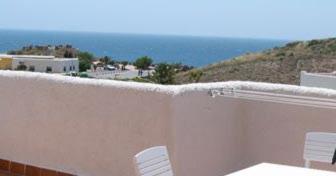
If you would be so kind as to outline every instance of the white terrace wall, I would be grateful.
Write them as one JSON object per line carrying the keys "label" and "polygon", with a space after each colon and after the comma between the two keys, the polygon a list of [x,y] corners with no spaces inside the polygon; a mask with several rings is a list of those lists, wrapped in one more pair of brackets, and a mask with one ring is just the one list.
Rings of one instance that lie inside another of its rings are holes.
{"label": "white terrace wall", "polygon": [[[250,166],[262,162],[267,162],[299,166],[304,166],[303,153],[305,134],[308,132],[316,131],[336,133],[336,109],[320,108],[294,105],[247,100],[242,103],[244,114],[244,121],[246,132],[246,148],[248,152],[244,159]],[[336,167],[328,163],[319,164],[313,162],[312,168],[335,171],[336,171]]]}
{"label": "white terrace wall", "polygon": [[[17,75],[7,72],[0,72],[0,158],[16,161],[77,174],[83,176],[106,176],[115,175],[134,176],[132,159],[133,155],[146,148],[156,145],[167,145],[170,153],[174,170],[177,176],[220,176],[262,162],[269,162],[302,166],[303,145],[305,132],[314,131],[336,132],[336,110],[267,102],[220,97],[211,98],[206,91],[210,88],[228,87],[308,94],[335,97],[336,91],[320,89],[309,89],[296,86],[282,86],[270,84],[239,82],[164,87],[144,84],[137,84],[48,76],[40,74],[33,74],[26,76],[21,73]],[[332,170],[336,170],[327,164],[317,166],[314,162],[314,167]]]}
{"label": "white terrace wall", "polygon": [[0,77],[0,158],[19,162],[85,176],[134,176],[133,163],[133,156],[138,152],[148,147],[158,145],[166,145],[171,146],[170,129],[170,113],[171,97],[167,94],[134,89],[120,88],[105,86],[82,84],[72,84],[36,78],[18,77]]}
{"label": "white terrace wall", "polygon": [[[208,95],[206,91],[193,91],[195,92],[184,93],[174,98],[173,103],[174,118],[173,122],[175,131],[174,135],[176,160],[178,167],[178,174],[185,176],[189,175],[198,176],[211,175],[218,176],[223,175],[263,162],[267,162],[299,166],[304,166],[303,153],[305,136],[306,132],[315,131],[332,132],[336,132],[336,109],[319,108],[253,100],[246,100],[224,97],[217,97],[213,98]],[[336,167],[331,166],[331,164],[323,164],[313,163],[314,168],[336,171]]]}
{"label": "white terrace wall", "polygon": [[183,176],[203,176],[207,175],[216,176],[221,176],[244,168],[249,165],[244,161],[249,149],[246,146],[246,135],[244,119],[241,102],[239,99],[227,98],[213,98],[207,94],[207,91],[196,91],[181,94],[173,99],[173,122],[174,126],[175,154],[178,175]]}

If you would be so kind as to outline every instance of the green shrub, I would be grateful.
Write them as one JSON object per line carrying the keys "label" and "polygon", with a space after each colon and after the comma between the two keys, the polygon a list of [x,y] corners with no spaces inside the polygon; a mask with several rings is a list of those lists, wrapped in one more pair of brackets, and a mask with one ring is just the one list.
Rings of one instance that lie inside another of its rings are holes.
{"label": "green shrub", "polygon": [[203,72],[200,70],[192,70],[189,74],[189,81],[196,82],[196,83],[199,82],[199,81],[203,75]]}
{"label": "green shrub", "polygon": [[322,43],[322,41],[318,40],[312,40],[308,42],[308,46],[312,46],[317,45]]}
{"label": "green shrub", "polygon": [[89,68],[90,70],[91,64],[94,58],[93,54],[92,54],[88,52],[80,52],[79,54],[78,52],[79,66],[79,70],[80,72],[84,72],[88,70]]}
{"label": "green shrub", "polygon": [[88,78],[89,77],[87,73],[83,72],[79,74],[79,77],[84,78]]}
{"label": "green shrub", "polygon": [[155,71],[153,75],[153,80],[155,83],[164,84],[173,84],[174,82],[174,78],[176,73],[174,68],[175,67],[171,65],[166,63],[161,63],[156,66]]}
{"label": "green shrub", "polygon": [[136,60],[134,64],[138,69],[144,69],[144,70],[148,69],[150,65],[151,65],[153,61],[150,57],[144,56],[145,57],[141,57]]}
{"label": "green shrub", "polygon": [[291,48],[296,46],[300,44],[301,43],[303,42],[296,41],[298,42],[293,42],[286,44],[286,48],[287,47]]}

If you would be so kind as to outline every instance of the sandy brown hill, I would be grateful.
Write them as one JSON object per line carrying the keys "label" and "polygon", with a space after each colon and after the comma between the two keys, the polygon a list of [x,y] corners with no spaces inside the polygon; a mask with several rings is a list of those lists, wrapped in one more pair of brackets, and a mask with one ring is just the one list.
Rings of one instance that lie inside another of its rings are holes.
{"label": "sandy brown hill", "polygon": [[295,84],[299,84],[300,71],[317,72],[332,72],[336,70],[336,38],[330,38],[330,39],[306,41],[307,42],[292,42],[283,47],[276,48],[259,53],[248,54],[225,61],[207,66],[199,69],[181,73],[176,76],[176,81],[178,84],[195,82],[195,79],[192,78],[195,72],[201,73],[202,75],[199,80],[199,82],[211,82],[235,80],[241,80],[258,81],[276,83]]}

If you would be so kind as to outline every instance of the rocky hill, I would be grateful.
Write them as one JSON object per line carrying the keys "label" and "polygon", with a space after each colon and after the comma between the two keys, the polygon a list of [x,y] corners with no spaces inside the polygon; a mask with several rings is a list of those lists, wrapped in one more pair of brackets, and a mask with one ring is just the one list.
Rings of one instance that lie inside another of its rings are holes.
{"label": "rocky hill", "polygon": [[41,46],[43,45],[29,45],[31,46],[27,46],[20,48],[22,49],[9,51],[6,53],[14,55],[47,55],[54,56],[58,58],[68,58],[77,57],[78,52],[79,53],[78,49],[74,48],[70,45],[56,45],[58,46],[47,45]]}
{"label": "rocky hill", "polygon": [[[310,72],[332,72],[336,70],[336,38],[330,38],[330,39],[306,41],[302,42],[295,42],[289,43],[285,46],[276,48],[259,53],[248,54],[234,58],[230,60],[217,63],[199,69],[181,73],[176,76],[176,81],[178,84],[196,82],[211,82],[235,80],[243,80],[290,84],[299,84],[300,79],[299,77],[302,70]],[[196,74],[200,77],[195,78]]]}

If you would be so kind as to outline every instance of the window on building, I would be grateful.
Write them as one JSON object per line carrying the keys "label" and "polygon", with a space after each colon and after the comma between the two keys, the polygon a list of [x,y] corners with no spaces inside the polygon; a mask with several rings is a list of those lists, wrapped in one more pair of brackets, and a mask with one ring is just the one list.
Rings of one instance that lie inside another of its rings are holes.
{"label": "window on building", "polygon": [[16,69],[16,70],[20,70],[23,71],[27,70],[27,66],[23,63],[25,62],[19,62],[19,64]]}
{"label": "window on building", "polygon": [[74,72],[76,70],[74,65],[73,68]]}
{"label": "window on building", "polygon": [[48,73],[52,72],[52,67],[48,66],[46,69],[47,74]]}
{"label": "window on building", "polygon": [[64,66],[63,71],[66,72],[67,70],[66,66]]}
{"label": "window on building", "polygon": [[28,70],[32,72],[36,71],[35,70],[35,66],[29,66],[29,69]]}
{"label": "window on building", "polygon": [[72,71],[72,66],[69,67],[70,71]]}

